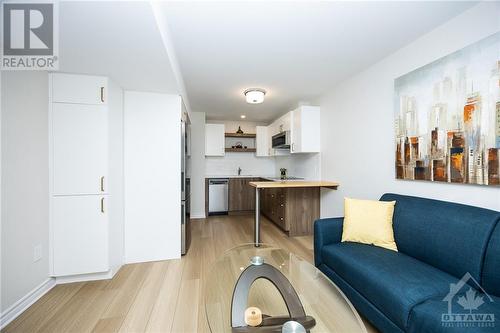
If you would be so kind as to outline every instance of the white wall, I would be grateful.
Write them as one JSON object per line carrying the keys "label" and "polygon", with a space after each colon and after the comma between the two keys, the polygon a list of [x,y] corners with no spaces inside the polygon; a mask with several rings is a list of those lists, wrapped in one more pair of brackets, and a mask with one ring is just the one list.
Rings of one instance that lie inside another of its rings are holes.
{"label": "white wall", "polygon": [[[226,153],[224,157],[206,157],[206,175],[213,176],[221,175],[222,176],[237,174],[238,167],[242,167],[242,174],[246,175],[269,176],[275,177],[280,175],[280,168],[288,168],[288,176],[293,176],[305,178],[311,180],[316,180],[321,178],[320,167],[320,154],[289,154],[271,157],[256,157],[254,153]],[[256,133],[256,126],[266,126],[269,124],[244,121],[209,121],[206,123],[216,123],[225,124],[225,132],[237,132],[239,125],[245,133]],[[251,148],[255,147],[255,142],[253,139],[233,138],[226,138],[227,146],[239,141]]]}
{"label": "white wall", "polygon": [[205,121],[206,117],[205,113],[199,112],[191,112],[191,144],[190,171],[188,175],[190,178],[190,189],[191,193],[190,200],[190,210],[191,218],[205,218]]}
{"label": "white wall", "polygon": [[500,3],[489,2],[480,4],[451,20],[359,74],[338,85],[320,100],[321,112],[322,179],[340,181],[339,191],[322,190],[321,216],[342,216],[344,196],[373,199],[378,199],[384,192],[393,192],[451,201],[500,210],[500,191],[496,188],[479,186],[396,180],[394,168],[393,85],[395,78],[449,54],[500,30]]}
{"label": "white wall", "polygon": [[304,178],[308,180],[317,180],[321,179],[321,174],[320,170],[321,162],[321,153],[303,153],[299,154],[291,154],[283,156],[275,156],[276,174],[279,175],[280,173],[280,168],[287,168],[287,176],[292,176]]}
{"label": "white wall", "polygon": [[[270,176],[275,176],[275,160],[271,157],[256,157],[254,153],[241,153],[235,152],[233,153],[226,153],[224,157],[206,157],[205,162],[205,174],[209,176],[219,176],[236,175],[238,167],[241,167],[243,175]],[[265,125],[265,123],[261,123],[242,121],[207,121],[207,123],[217,123],[225,125],[225,132],[230,133],[235,133],[238,129],[238,125],[246,133],[256,133],[256,126]],[[241,138],[228,138],[228,145],[237,141],[241,141],[245,145],[249,147],[254,147],[255,143],[255,139]]]}
{"label": "white wall", "polygon": [[[1,167],[2,177],[1,196],[2,204],[1,221],[2,225],[1,252],[1,297],[0,306],[2,314],[15,303],[49,278],[48,245],[49,234],[48,217],[48,77],[46,72],[23,71],[9,72],[2,72],[1,139]],[[37,244],[42,246],[42,259],[36,262],[33,261],[34,248]]]}
{"label": "white wall", "polygon": [[125,124],[124,130],[125,190],[125,258],[127,263],[136,262],[162,260],[180,257],[181,217],[181,182],[180,178],[181,163],[180,158],[181,150],[181,96],[162,94],[125,91],[124,96]]}
{"label": "white wall", "polygon": [[256,126],[266,126],[269,124],[265,123],[258,122],[242,121],[223,121],[211,120],[207,120],[207,123],[222,124],[226,125],[225,126],[225,132],[230,133],[235,133],[238,129],[238,127],[242,127],[241,128],[244,133],[256,133]]}
{"label": "white wall", "polygon": [[231,152],[227,153],[226,152],[224,157],[206,157],[206,176],[218,176],[237,175],[238,166],[242,168],[241,175],[268,176],[275,176],[275,162],[273,158],[265,157],[256,157],[254,153],[248,153]]}

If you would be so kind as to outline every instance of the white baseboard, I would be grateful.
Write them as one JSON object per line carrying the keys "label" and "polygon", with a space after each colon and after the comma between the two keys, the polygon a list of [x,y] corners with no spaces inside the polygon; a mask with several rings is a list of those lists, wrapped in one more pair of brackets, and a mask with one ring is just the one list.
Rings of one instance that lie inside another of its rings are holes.
{"label": "white baseboard", "polygon": [[7,326],[11,322],[25,311],[29,307],[55,286],[59,284],[63,284],[75,282],[93,281],[98,280],[111,279],[121,267],[121,265],[113,269],[106,272],[71,276],[51,277],[35,288],[9,308],[0,314],[0,330]]}
{"label": "white baseboard", "polygon": [[6,310],[0,314],[0,329],[3,329],[5,327],[22,313],[29,307],[39,299],[56,285],[56,280],[53,278],[49,278],[36,287]]}
{"label": "white baseboard", "polygon": [[110,279],[114,276],[114,272],[110,270],[111,271],[96,273],[67,276],[65,276],[55,277],[56,283],[57,285],[78,282],[94,281],[101,280]]}
{"label": "white baseboard", "polygon": [[190,215],[190,219],[202,219],[206,218],[206,216],[204,212],[202,213],[191,213]]}

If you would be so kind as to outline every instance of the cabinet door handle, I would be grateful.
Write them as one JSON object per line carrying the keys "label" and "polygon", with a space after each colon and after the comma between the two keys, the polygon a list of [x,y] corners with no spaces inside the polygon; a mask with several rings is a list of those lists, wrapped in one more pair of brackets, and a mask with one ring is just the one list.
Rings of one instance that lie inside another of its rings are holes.
{"label": "cabinet door handle", "polygon": [[100,207],[101,213],[105,213],[104,206],[104,200],[106,199],[102,198],[101,197],[100,203]]}
{"label": "cabinet door handle", "polygon": [[295,149],[294,148],[294,143],[292,143],[292,151],[293,153]]}
{"label": "cabinet door handle", "polygon": [[104,87],[100,87],[100,96],[101,102],[105,103],[104,102]]}
{"label": "cabinet door handle", "polygon": [[103,176],[101,176],[100,181],[100,188],[101,192],[104,192],[104,181],[105,177]]}

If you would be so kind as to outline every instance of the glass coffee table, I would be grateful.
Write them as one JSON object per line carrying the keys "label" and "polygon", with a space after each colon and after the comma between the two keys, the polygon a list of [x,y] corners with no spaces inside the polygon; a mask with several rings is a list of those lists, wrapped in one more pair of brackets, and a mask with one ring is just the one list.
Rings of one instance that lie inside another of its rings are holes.
{"label": "glass coffee table", "polygon": [[211,332],[282,332],[327,332],[367,332],[360,317],[350,302],[335,284],[313,265],[301,258],[280,248],[262,244],[258,247],[248,243],[229,250],[215,263],[206,278],[205,291],[205,309],[207,319]]}

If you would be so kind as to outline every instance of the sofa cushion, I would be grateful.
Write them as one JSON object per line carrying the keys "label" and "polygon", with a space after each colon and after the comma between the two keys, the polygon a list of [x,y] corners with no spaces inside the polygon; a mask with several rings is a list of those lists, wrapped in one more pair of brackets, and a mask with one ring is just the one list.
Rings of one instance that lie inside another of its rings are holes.
{"label": "sofa cushion", "polygon": [[471,206],[429,199],[393,194],[384,194],[380,200],[387,201],[396,201],[393,222],[394,231],[396,243],[400,252],[407,254],[455,276],[460,278],[469,272],[477,281],[481,281],[481,271],[484,254],[491,234],[500,216],[499,212]]}
{"label": "sofa cushion", "polygon": [[400,328],[382,312],[377,308],[357,291],[346,281],[340,277],[330,268],[324,264],[320,264],[319,269],[334,282],[337,287],[341,289],[341,290],[358,312],[360,314],[381,332],[386,333],[403,333],[404,331]]}
{"label": "sofa cushion", "polygon": [[[475,310],[464,310],[460,305],[455,302],[452,305],[452,313],[469,314],[475,315],[467,319],[473,318],[478,321],[463,323],[450,321],[448,317],[442,318],[442,314],[448,314],[448,303],[441,298],[434,298],[426,301],[414,307],[411,311],[408,326],[408,333],[415,333],[427,332],[440,333],[491,333],[499,331],[500,323],[500,298],[490,295],[491,299],[484,295],[482,295],[484,303]],[[466,297],[464,293],[455,295],[455,300],[459,297]],[[495,320],[491,324],[485,320],[486,318]],[[485,314],[492,314],[492,317],[486,317]],[[483,315],[481,320],[477,315]]]}
{"label": "sofa cushion", "polygon": [[487,248],[484,262],[483,267],[483,272],[481,284],[485,291],[496,296],[500,296],[500,221],[496,226],[492,234]]}
{"label": "sofa cushion", "polygon": [[344,218],[342,238],[342,242],[347,241],[374,245],[392,250],[397,251],[397,247],[394,240],[393,223],[393,216],[395,201],[389,202],[369,200],[363,200],[348,198],[344,198]]}
{"label": "sofa cushion", "polygon": [[449,290],[450,283],[456,283],[457,279],[450,275],[404,254],[370,245],[346,242],[328,245],[323,248],[322,255],[324,263],[362,295],[372,303],[398,326],[403,329],[406,327],[409,313],[412,307],[432,297],[441,295],[444,297]]}

